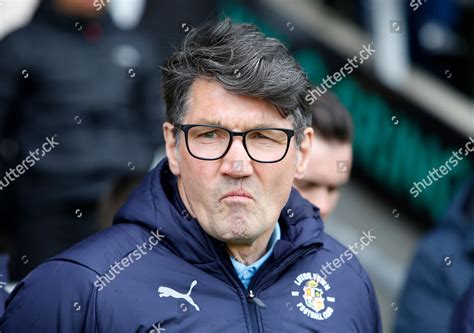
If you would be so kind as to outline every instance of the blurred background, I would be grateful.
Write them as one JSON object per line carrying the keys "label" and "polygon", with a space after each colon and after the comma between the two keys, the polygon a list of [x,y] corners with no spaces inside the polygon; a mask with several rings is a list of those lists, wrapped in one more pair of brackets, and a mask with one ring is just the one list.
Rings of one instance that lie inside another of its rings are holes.
{"label": "blurred background", "polygon": [[473,188],[474,114],[474,1],[468,0],[203,0],[199,1],[183,0],[0,0],[0,265],[0,288],[7,291],[40,262],[111,223],[112,216],[146,172],[164,156],[161,124],[164,112],[159,93],[160,65],[191,28],[210,18],[226,16],[240,22],[254,23],[266,34],[280,39],[295,56],[315,87],[322,87],[325,78],[341,70],[370,43],[375,51],[349,73],[332,85],[330,90],[349,113],[353,124],[353,160],[346,169],[334,168],[333,173],[350,172],[351,178],[340,190],[340,199],[334,211],[325,221],[327,232],[345,245],[355,244],[367,229],[377,238],[357,256],[373,280],[378,296],[385,332],[447,332],[454,307],[474,276],[474,192]]}

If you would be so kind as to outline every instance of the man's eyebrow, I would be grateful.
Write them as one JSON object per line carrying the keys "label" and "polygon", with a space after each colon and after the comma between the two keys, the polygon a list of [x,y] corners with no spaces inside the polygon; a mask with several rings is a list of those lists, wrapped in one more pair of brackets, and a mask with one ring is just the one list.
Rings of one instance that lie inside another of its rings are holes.
{"label": "man's eyebrow", "polygon": [[222,127],[220,120],[214,121],[216,120],[211,120],[204,118],[198,118],[197,121],[198,124],[202,124],[211,125],[221,126]]}
{"label": "man's eyebrow", "polygon": [[274,124],[262,123],[260,123],[255,125],[251,128],[281,128],[281,126],[278,126]]}
{"label": "man's eyebrow", "polygon": [[[248,130],[256,128],[279,128],[282,126],[277,126],[274,124],[262,123],[258,123],[260,124],[254,124],[251,126],[246,126],[245,130]],[[223,126],[220,120],[214,121],[216,120],[211,120],[204,118],[198,118],[197,121],[200,124],[217,125],[215,126],[226,127],[224,126]]]}

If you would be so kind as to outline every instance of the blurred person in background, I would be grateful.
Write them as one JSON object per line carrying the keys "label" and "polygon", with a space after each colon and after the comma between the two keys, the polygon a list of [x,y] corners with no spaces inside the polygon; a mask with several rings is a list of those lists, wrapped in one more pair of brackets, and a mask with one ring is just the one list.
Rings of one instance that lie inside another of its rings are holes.
{"label": "blurred person in background", "polygon": [[328,216],[335,208],[340,196],[340,188],[347,183],[350,177],[352,162],[352,152],[353,126],[351,116],[335,95],[328,91],[314,102],[310,107],[312,115],[312,124],[315,134],[313,139],[311,155],[307,170],[303,179],[295,179],[294,184],[303,197],[311,202],[319,208],[323,220],[326,220]]}
{"label": "blurred person in background", "polygon": [[163,117],[160,108],[159,85],[159,68],[151,46],[135,31],[121,31],[113,24],[106,7],[93,0],[51,0],[41,2],[31,22],[25,27],[13,32],[0,42],[0,136],[1,140],[0,179],[3,193],[15,207],[6,223],[12,226],[15,246],[12,250],[12,279],[20,279],[43,260],[61,251],[99,229],[96,219],[98,201],[114,180],[127,174],[146,172],[151,164],[153,153],[163,142],[160,126]]}
{"label": "blurred person in background", "polygon": [[398,315],[395,326],[395,332],[399,333],[422,332],[449,332],[451,318],[456,304],[469,287],[470,282],[474,276],[474,176],[455,196],[445,216],[441,221],[439,227],[428,235],[421,241],[409,271],[405,285],[400,297]]}

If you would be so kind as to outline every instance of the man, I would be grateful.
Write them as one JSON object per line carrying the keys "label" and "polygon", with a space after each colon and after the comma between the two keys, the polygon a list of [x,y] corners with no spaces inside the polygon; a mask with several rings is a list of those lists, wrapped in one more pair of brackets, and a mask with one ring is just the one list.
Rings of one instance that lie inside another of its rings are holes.
{"label": "man", "polygon": [[[41,2],[31,22],[0,41],[0,139],[5,140],[0,145],[0,206],[10,213],[10,217],[1,221],[10,226],[14,235],[11,278],[18,281],[42,261],[60,252],[100,229],[95,217],[99,200],[114,180],[130,173],[147,172],[154,153],[163,142],[163,136],[156,124],[164,120],[160,110],[159,71],[152,49],[141,35],[132,31],[123,32],[116,28],[107,12],[107,7],[98,10],[98,0],[46,0]],[[5,156],[8,150],[17,153]],[[11,202],[5,203],[3,196]],[[16,148],[6,150],[6,146]]]}
{"label": "man", "polygon": [[312,127],[315,133],[312,143],[312,149],[306,173],[303,179],[295,179],[295,186],[304,198],[316,205],[320,209],[320,214],[324,221],[335,208],[340,196],[340,188],[349,180],[352,162],[352,151],[353,129],[352,121],[350,115],[344,107],[332,93],[329,91],[316,100],[310,107],[312,115]]}
{"label": "man", "polygon": [[369,278],[356,259],[338,266],[326,280],[317,274],[321,266],[348,250],[325,233],[317,208],[302,198],[292,187],[294,177],[301,178],[306,170],[314,131],[309,127],[311,118],[304,105],[303,99],[309,86],[306,76],[282,44],[275,39],[265,37],[255,26],[224,21],[218,23],[212,22],[190,31],[181,48],[170,56],[163,68],[163,93],[167,108],[166,121],[163,125],[167,156],[147,177],[117,214],[112,227],[86,240],[42,265],[21,282],[9,299],[0,329],[4,333],[31,329],[52,332],[156,332],[164,330],[182,332],[381,332],[381,325],[376,296]]}

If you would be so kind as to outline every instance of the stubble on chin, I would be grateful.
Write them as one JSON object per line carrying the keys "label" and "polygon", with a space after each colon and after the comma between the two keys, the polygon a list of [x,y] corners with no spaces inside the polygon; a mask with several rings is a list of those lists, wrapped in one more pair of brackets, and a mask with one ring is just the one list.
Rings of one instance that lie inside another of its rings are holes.
{"label": "stubble on chin", "polygon": [[220,227],[221,234],[229,241],[240,243],[245,243],[252,242],[255,238],[254,234],[256,231],[255,226],[251,225],[254,223],[251,217],[255,212],[241,204],[236,205],[232,205],[229,210],[227,210],[225,215],[220,217],[217,223],[223,223]]}

